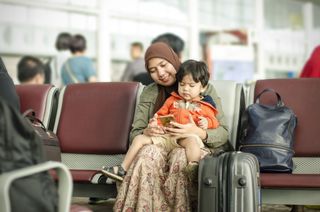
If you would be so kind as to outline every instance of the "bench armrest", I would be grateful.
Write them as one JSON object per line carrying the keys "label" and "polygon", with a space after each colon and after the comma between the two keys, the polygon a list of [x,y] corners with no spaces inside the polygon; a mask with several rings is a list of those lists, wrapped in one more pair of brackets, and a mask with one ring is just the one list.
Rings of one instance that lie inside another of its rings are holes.
{"label": "bench armrest", "polygon": [[20,169],[4,173],[0,175],[0,211],[5,212],[10,212],[11,210],[10,202],[9,197],[9,189],[11,185],[14,180],[41,172],[50,170],[51,169],[55,169],[57,173],[59,181],[58,188],[59,201],[58,210],[60,212],[66,212],[70,210],[70,207],[73,187],[71,175],[67,167],[63,164],[59,162],[49,161],[43,163]]}

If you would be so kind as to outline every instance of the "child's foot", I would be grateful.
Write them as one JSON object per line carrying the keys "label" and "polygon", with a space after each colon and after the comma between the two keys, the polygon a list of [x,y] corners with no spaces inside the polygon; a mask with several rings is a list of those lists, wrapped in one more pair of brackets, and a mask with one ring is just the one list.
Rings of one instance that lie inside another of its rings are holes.
{"label": "child's foot", "polygon": [[192,161],[188,163],[188,164],[184,169],[184,171],[188,178],[190,182],[198,182],[198,165],[199,165],[197,161]]}
{"label": "child's foot", "polygon": [[121,165],[116,165],[118,166],[110,167],[102,167],[102,170],[101,170],[103,174],[115,180],[122,182],[123,180],[123,178],[126,174],[126,172]]}

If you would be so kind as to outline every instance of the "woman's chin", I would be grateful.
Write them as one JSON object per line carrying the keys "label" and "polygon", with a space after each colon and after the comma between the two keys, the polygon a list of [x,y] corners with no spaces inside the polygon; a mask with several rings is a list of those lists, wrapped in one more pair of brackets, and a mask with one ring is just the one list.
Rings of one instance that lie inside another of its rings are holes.
{"label": "woman's chin", "polygon": [[169,86],[173,85],[175,81],[173,80],[169,80],[165,81],[158,81],[157,83],[163,86]]}

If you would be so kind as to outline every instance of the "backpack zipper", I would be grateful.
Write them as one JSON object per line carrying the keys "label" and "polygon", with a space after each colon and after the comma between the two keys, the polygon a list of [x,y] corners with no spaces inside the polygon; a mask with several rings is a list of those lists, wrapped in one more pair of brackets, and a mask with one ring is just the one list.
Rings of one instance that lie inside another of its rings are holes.
{"label": "backpack zipper", "polygon": [[294,153],[294,151],[290,148],[280,145],[270,144],[248,144],[244,145],[240,145],[239,147],[239,151],[240,150],[245,147],[267,147],[278,148],[286,150]]}

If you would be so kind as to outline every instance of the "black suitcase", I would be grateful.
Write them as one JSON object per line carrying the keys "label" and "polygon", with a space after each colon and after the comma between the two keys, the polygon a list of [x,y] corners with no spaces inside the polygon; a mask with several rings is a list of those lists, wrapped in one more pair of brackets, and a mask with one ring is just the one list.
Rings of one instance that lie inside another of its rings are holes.
{"label": "black suitcase", "polygon": [[198,211],[203,212],[257,212],[261,211],[260,185],[259,170],[259,165],[257,159],[253,154],[240,152],[227,152],[217,156],[208,155],[199,162],[199,197]]}

